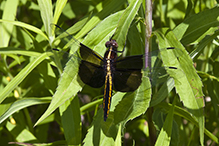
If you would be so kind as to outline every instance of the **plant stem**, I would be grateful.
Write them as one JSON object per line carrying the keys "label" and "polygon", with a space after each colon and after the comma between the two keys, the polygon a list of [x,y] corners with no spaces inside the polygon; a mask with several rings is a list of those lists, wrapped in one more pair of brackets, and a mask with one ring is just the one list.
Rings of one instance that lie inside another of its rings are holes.
{"label": "plant stem", "polygon": [[[149,54],[150,50],[151,50],[150,45],[151,47],[150,42],[150,41],[152,30],[152,4],[151,0],[146,0],[145,5],[146,3],[145,10],[145,19],[146,29],[145,44],[145,53],[148,54]],[[150,69],[151,65],[151,59],[149,55],[145,55],[145,68],[149,67]]]}
{"label": "plant stem", "polygon": [[[149,54],[150,54],[151,46],[151,42],[152,26],[152,1],[150,0],[145,0],[145,22],[146,26],[145,46],[145,54],[147,54],[149,55],[145,55],[145,68],[148,68],[149,66],[149,71],[152,71],[150,70],[151,66],[151,56]],[[156,130],[153,124],[152,117],[153,112],[153,108],[152,107],[147,110],[148,125],[149,129],[150,144],[151,146],[155,144],[156,140]]]}

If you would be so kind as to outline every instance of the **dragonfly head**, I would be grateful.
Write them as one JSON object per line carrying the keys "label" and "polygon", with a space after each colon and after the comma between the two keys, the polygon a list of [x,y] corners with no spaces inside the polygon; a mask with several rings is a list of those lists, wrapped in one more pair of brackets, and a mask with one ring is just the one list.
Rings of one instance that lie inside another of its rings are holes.
{"label": "dragonfly head", "polygon": [[107,48],[113,47],[112,48],[114,49],[112,50],[117,50],[118,46],[117,42],[115,40],[111,39],[111,40],[106,42],[105,45]]}

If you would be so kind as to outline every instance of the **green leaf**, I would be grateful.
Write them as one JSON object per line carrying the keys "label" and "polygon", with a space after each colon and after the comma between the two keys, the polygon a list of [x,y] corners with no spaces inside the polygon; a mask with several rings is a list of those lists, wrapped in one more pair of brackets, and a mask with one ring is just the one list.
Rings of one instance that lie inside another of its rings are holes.
{"label": "green leaf", "polygon": [[116,25],[117,27],[118,20],[121,16],[123,12],[124,11],[120,11],[120,12],[115,13],[111,15],[105,19],[98,25],[87,35],[83,42],[85,44],[89,47],[96,51],[97,52],[101,55],[102,55],[102,57],[106,50],[105,44],[111,37],[115,31]]}
{"label": "green leaf", "polygon": [[43,31],[33,26],[22,22],[16,21],[4,20],[0,19],[0,22],[8,23],[11,24],[26,28],[27,29],[28,29],[42,36],[46,39],[49,40],[47,36],[42,32]]}
{"label": "green leaf", "polygon": [[[190,113],[184,109],[180,107],[176,106],[175,106],[174,110],[174,114],[184,118],[186,119],[197,126],[199,126],[199,124],[197,118],[196,118]],[[209,137],[214,141],[217,143],[219,143],[219,140],[215,135],[210,132],[205,128],[204,130],[205,134]],[[169,110],[170,110],[172,106],[173,105],[165,103],[161,103],[157,105],[157,106],[166,110],[166,112],[167,114]]]}
{"label": "green leaf", "polygon": [[[119,132],[117,127],[122,125],[115,125],[114,120],[114,111],[116,106],[122,99],[126,93],[118,92],[112,97],[110,112],[106,122],[103,119],[103,110],[102,108],[100,109],[99,110],[95,116],[90,129],[88,131],[84,140],[86,146],[87,145],[104,145],[102,146],[109,145],[114,145],[119,141],[118,137],[119,138],[121,134],[121,132]],[[95,134],[95,138],[94,136]]]}
{"label": "green leaf", "polygon": [[72,100],[71,99],[67,101],[62,105],[59,107],[60,111],[62,123],[64,130],[65,137],[68,144],[69,145],[79,145],[81,142],[81,124],[80,107],[78,97],[77,97]]}
{"label": "green leaf", "polygon": [[[123,11],[121,11],[111,15],[105,19],[90,32],[85,38],[83,42],[85,45],[91,48],[100,54],[104,54],[105,50],[105,42],[109,40],[109,39],[113,34],[117,25],[118,20],[120,17]],[[75,33],[76,30],[81,29],[78,25],[84,25],[85,21],[87,21],[87,19],[86,19],[81,22],[82,23],[76,24],[67,30],[67,33],[63,33],[54,40],[59,39],[60,39],[70,34]],[[73,51],[71,52],[75,52],[78,47],[78,42],[74,39],[78,39],[77,36],[79,35],[77,35],[69,41],[64,47],[63,49],[65,50],[67,48],[71,47]],[[87,25],[83,26],[86,27]]]}
{"label": "green leaf", "polygon": [[49,37],[50,43],[53,42],[54,38],[54,33],[53,33],[51,28],[50,25],[53,21],[53,17],[52,2],[51,0],[38,0],[38,3],[40,8],[40,12],[45,28],[45,30]]}
{"label": "green leaf", "polygon": [[10,116],[14,113],[20,110],[33,105],[42,104],[48,103],[50,102],[52,98],[50,97],[45,97],[41,98],[24,98],[14,102],[10,107],[0,118],[0,123],[1,123]]}
{"label": "green leaf", "polygon": [[[134,0],[132,1],[131,1],[130,5],[126,8],[120,19],[114,36],[113,37],[117,42],[119,46],[124,46],[124,45],[126,41],[126,37],[128,33],[129,28],[138,11],[140,6],[142,2],[142,0]],[[120,50],[119,48],[118,50]]]}
{"label": "green leaf", "polygon": [[38,142],[37,138],[28,130],[24,127],[20,125],[16,124],[18,125],[13,125],[12,123],[8,122],[7,121],[6,127],[8,131],[12,134],[16,141],[28,142],[30,141],[34,142]]}
{"label": "green leaf", "polygon": [[[200,137],[200,142],[203,146],[204,136],[204,117],[202,109],[204,105],[203,104],[203,99],[202,86],[202,82],[201,82],[199,77],[197,74],[192,62],[191,58],[188,56],[180,42],[179,43],[173,33],[168,29],[162,29],[160,33],[155,33],[158,38],[159,42],[160,48],[169,47],[175,47],[180,49],[181,50],[175,49],[173,50],[178,51],[173,53],[177,54],[181,54],[179,58],[174,57],[174,54],[169,52],[170,51],[163,51],[162,60],[166,66],[173,66],[179,68],[175,70],[171,69],[168,69],[167,71],[169,75],[174,78],[176,91],[179,95],[180,99],[183,103],[185,107],[187,107],[190,112],[194,114],[194,116],[198,119],[199,123]],[[164,57],[167,56],[169,57]]]}
{"label": "green leaf", "polygon": [[[73,56],[67,63],[65,68],[58,86],[57,90],[54,95],[52,100],[51,103],[46,111],[40,118],[36,123],[35,126],[44,119],[48,116],[56,109],[65,102],[72,97],[74,97],[77,93],[77,92],[81,90],[82,88],[83,83],[79,80],[78,82],[78,69],[79,61],[77,57],[75,56]],[[68,72],[71,72],[71,75],[69,76]]]}
{"label": "green leaf", "polygon": [[113,12],[119,9],[125,2],[125,0],[113,0],[109,1],[105,1],[100,3],[99,5],[103,5],[104,7],[104,9],[103,9],[97,14],[91,18],[88,22],[75,37],[76,38],[80,38],[87,34],[87,33],[101,22],[101,20],[102,20],[112,13]]}
{"label": "green leaf", "polygon": [[121,135],[121,131],[122,127],[123,126],[119,125],[119,130],[118,128],[117,136],[115,142],[115,146],[121,146],[122,142],[121,139],[122,139]]}
{"label": "green leaf", "polygon": [[[67,28],[66,32],[63,32],[55,38],[54,42],[57,40],[59,40],[69,36],[70,35],[74,34],[80,30],[82,29],[89,19],[89,17],[87,17],[79,21],[72,26],[68,29]],[[71,44],[72,46],[72,42],[68,42],[63,48],[64,51],[65,49],[70,47]],[[54,27],[56,27],[55,25]],[[67,41],[69,41],[68,39]]]}
{"label": "green leaf", "polygon": [[150,104],[150,107],[152,107],[158,104],[164,100],[172,90],[173,89],[175,85],[174,86],[174,82],[173,78],[169,78],[171,79],[168,79],[166,83],[163,84],[161,88],[160,88],[158,92],[155,92],[155,94],[153,94],[153,97]]}
{"label": "green leaf", "polygon": [[53,95],[58,83],[56,77],[57,79],[57,77],[52,67],[49,63],[45,62],[42,62],[37,68],[39,73],[42,78],[43,78],[46,89],[50,91],[48,92],[52,93],[50,94]]}
{"label": "green leaf", "polygon": [[211,33],[218,29],[219,23],[219,15],[218,17],[219,12],[219,8],[218,6],[214,8],[206,10],[197,14],[193,15],[188,18],[174,29],[173,31],[177,38],[181,41],[183,45],[188,45],[190,44],[199,42],[199,40],[203,39],[205,36],[206,35]]}
{"label": "green leaf", "polygon": [[0,97],[0,103],[17,87],[26,77],[34,68],[37,68],[35,67],[49,56],[46,55],[52,55],[52,53],[43,53],[34,60],[32,61],[24,68],[13,78],[1,92]]}
{"label": "green leaf", "polygon": [[31,51],[27,51],[22,49],[11,47],[3,47],[5,48],[0,48],[0,54],[10,55],[11,54],[16,54],[33,57],[36,57],[42,54],[37,52]]}
{"label": "green leaf", "polygon": [[166,118],[163,126],[160,132],[156,142],[155,146],[160,146],[160,145],[164,146],[168,146],[170,145],[172,130],[173,119],[174,113],[174,104],[170,109]]}
{"label": "green leaf", "polygon": [[116,126],[113,122],[113,114],[109,114],[108,118],[106,122],[104,122],[103,117],[103,111],[101,108],[97,113],[93,121],[90,129],[89,129],[87,134],[83,142],[84,142],[84,146],[91,146],[95,145],[106,146],[115,145],[115,140],[117,136],[118,130],[118,126]]}
{"label": "green leaf", "polygon": [[210,43],[219,35],[219,31],[217,31],[212,35],[206,36],[204,39],[199,42],[198,47],[191,52],[190,55],[193,60],[198,59],[196,58],[200,55],[197,54],[200,54],[206,46]]}
{"label": "green leaf", "polygon": [[[19,0],[7,0],[5,4],[5,8],[4,6],[3,11],[2,19],[9,20],[13,21],[15,18],[17,10],[17,5],[18,7]],[[4,47],[8,46],[10,37],[11,37],[12,32],[13,28],[13,25],[9,24],[0,24],[0,47]]]}
{"label": "green leaf", "polygon": [[65,6],[67,2],[67,0],[57,0],[56,5],[56,6],[54,14],[54,18],[52,23],[57,24],[59,18],[61,14],[63,9]]}
{"label": "green leaf", "polygon": [[88,103],[80,108],[81,114],[82,115],[83,115],[89,111],[93,110],[96,106],[97,105],[103,104],[102,103],[103,99],[102,98],[97,100],[96,100]]}
{"label": "green leaf", "polygon": [[139,33],[139,31],[136,25],[132,23],[127,36],[126,44],[127,48],[129,48],[130,55],[133,55],[144,54],[144,43],[143,39],[145,39],[141,37],[141,33]]}

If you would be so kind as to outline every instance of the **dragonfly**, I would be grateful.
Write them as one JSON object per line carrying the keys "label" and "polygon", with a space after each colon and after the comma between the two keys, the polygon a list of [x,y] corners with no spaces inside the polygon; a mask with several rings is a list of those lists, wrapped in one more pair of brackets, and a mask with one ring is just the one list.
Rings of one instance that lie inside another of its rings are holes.
{"label": "dragonfly", "polygon": [[143,68],[143,55],[139,55],[124,57],[117,57],[117,51],[118,45],[116,40],[111,39],[104,44],[108,50],[105,53],[103,57],[88,47],[81,43],[80,44],[80,54],[82,59],[79,68],[79,75],[82,81],[86,84],[94,88],[101,88],[104,84],[103,110],[104,108],[104,121],[106,121],[109,113],[111,102],[113,90],[114,89],[121,92],[132,92],[136,90],[140,85],[142,81],[141,79],[142,77],[141,69]]}
{"label": "dragonfly", "polygon": [[[80,62],[78,74],[82,82],[87,85],[94,88],[100,88],[104,86],[103,102],[104,120],[105,122],[107,119],[109,114],[113,92],[113,90],[124,92],[132,92],[138,89],[138,88],[142,82],[142,71],[144,58],[144,54],[138,55],[122,57],[122,55],[118,56],[117,57],[117,53],[124,53],[125,46],[122,51],[117,51],[118,45],[115,39],[114,41],[113,36],[104,44],[107,49],[103,57],[87,46],[80,42],[76,40],[79,44],[79,53],[81,60]],[[56,25],[56,27],[61,28]],[[173,49],[172,47],[168,49]]]}

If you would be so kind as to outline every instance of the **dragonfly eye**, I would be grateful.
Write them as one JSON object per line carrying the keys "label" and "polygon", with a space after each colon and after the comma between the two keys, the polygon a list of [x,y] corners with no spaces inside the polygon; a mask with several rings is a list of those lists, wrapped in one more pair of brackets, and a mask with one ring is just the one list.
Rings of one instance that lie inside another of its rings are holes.
{"label": "dragonfly eye", "polygon": [[118,46],[117,42],[114,41],[113,40],[112,45],[114,48],[118,48]]}
{"label": "dragonfly eye", "polygon": [[118,48],[118,45],[116,41],[112,39],[110,42],[111,46],[114,48]]}
{"label": "dragonfly eye", "polygon": [[109,41],[108,40],[105,44],[106,48],[109,48],[111,46],[111,42]]}

